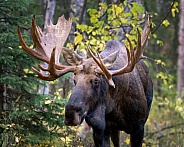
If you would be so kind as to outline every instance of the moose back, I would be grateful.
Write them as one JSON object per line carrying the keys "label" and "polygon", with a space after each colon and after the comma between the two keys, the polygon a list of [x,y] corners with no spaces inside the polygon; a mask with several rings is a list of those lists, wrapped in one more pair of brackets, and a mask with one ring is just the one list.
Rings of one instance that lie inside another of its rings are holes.
{"label": "moose back", "polygon": [[[48,68],[44,68],[39,64],[39,68],[44,71],[48,71],[49,75],[44,75],[34,68],[33,69],[40,79],[50,81],[58,78],[69,72],[74,72],[74,80],[75,86],[68,102],[65,108],[65,124],[69,126],[75,126],[81,124],[84,119],[85,119],[88,125],[92,127],[94,142],[96,147],[110,147],[110,137],[115,147],[120,147],[119,139],[120,131],[124,131],[130,135],[131,147],[141,147],[144,135],[144,126],[148,116],[151,105],[153,94],[153,90],[152,83],[147,66],[145,64],[142,59],[146,58],[143,54],[144,48],[150,31],[151,23],[148,16],[142,35],[139,30],[137,30],[138,36],[137,46],[135,50],[132,46],[131,42],[127,37],[129,44],[129,50],[123,43],[114,40],[108,41],[104,50],[95,56],[89,48],[87,48],[92,58],[85,59],[80,56],[70,49],[63,47],[71,28],[72,23],[72,19],[66,20],[63,16],[58,18],[58,21],[56,25],[51,24],[47,26],[45,34],[37,25],[34,17],[32,20],[32,37],[35,49],[30,49],[23,40],[19,27],[18,30],[18,34],[21,46],[22,46],[23,50],[38,59],[47,63],[48,63]],[[62,65],[59,60],[61,53],[69,65]]]}

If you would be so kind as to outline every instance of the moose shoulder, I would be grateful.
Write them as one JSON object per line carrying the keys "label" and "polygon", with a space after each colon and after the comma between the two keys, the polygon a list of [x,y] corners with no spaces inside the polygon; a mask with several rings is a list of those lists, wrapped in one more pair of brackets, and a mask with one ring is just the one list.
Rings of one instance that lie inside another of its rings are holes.
{"label": "moose shoulder", "polygon": [[[144,58],[143,53],[145,44],[149,35],[151,22],[150,23],[149,16],[141,37],[139,30],[138,31],[138,40],[136,49],[134,50],[129,39],[128,40],[130,46],[129,50],[124,44],[114,40],[107,42],[105,49],[96,57],[89,48],[89,52],[92,58],[84,59],[77,54],[72,50],[62,47],[69,33],[71,26],[71,17],[68,21],[63,18],[65,17],[59,17],[57,25],[48,25],[46,34],[44,35],[33,18],[32,29],[32,36],[36,50],[31,50],[25,43],[18,28],[18,33],[21,45],[24,50],[31,55],[49,64],[49,67],[46,69],[39,65],[39,69],[49,71],[50,75],[43,75],[35,69],[33,69],[37,74],[40,79],[47,80],[53,80],[69,72],[74,72],[74,80],[75,86],[68,102],[65,108],[65,124],[71,126],[80,125],[85,118],[88,125],[92,126],[94,142],[96,147],[110,147],[110,137],[115,147],[120,147],[119,136],[120,131],[124,131],[130,135],[131,145],[133,147],[141,147],[144,135],[144,126],[148,116],[151,105],[153,94],[153,90],[152,83],[147,66],[146,66],[142,60]],[[61,52],[70,66],[62,65],[59,63],[59,59]],[[58,37],[57,32],[60,32],[60,37]],[[57,43],[52,43],[53,39]]]}

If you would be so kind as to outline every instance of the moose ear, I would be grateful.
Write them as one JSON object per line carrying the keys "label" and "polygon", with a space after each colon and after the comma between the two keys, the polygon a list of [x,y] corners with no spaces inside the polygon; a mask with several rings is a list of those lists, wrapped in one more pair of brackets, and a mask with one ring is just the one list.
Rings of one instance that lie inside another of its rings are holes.
{"label": "moose ear", "polygon": [[109,69],[113,66],[114,62],[115,62],[119,52],[119,50],[117,51],[112,53],[106,57],[102,59],[103,63],[104,63],[106,68]]}
{"label": "moose ear", "polygon": [[83,60],[83,59],[80,55],[76,54],[73,50],[67,48],[63,48],[62,51],[63,56],[66,62],[71,65],[74,66],[74,65],[78,65],[82,64]]}

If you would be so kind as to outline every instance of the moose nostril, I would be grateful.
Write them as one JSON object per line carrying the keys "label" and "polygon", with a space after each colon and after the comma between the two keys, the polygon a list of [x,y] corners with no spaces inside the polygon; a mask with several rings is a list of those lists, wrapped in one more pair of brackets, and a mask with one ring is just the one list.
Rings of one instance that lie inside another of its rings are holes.
{"label": "moose nostril", "polygon": [[80,116],[77,112],[72,110],[73,111],[65,111],[65,120],[64,121],[65,125],[71,126],[75,126],[79,125],[81,121],[81,117]]}

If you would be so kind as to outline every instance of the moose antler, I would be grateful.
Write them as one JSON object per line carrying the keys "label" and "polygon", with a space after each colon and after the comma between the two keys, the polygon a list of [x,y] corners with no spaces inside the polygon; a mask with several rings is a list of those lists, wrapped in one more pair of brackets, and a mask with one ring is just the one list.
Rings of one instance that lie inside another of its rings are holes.
{"label": "moose antler", "polygon": [[147,20],[141,37],[141,34],[138,28],[137,30],[138,34],[137,46],[135,52],[134,50],[131,42],[128,37],[127,40],[128,40],[130,47],[130,51],[126,46],[128,61],[126,65],[120,69],[116,70],[108,70],[105,66],[105,65],[102,60],[99,54],[97,52],[98,58],[95,57],[90,48],[88,48],[89,52],[91,56],[98,65],[102,71],[103,73],[106,77],[110,85],[114,87],[115,89],[115,85],[112,79],[112,76],[117,75],[119,75],[130,72],[134,69],[135,64],[141,60],[142,59],[146,58],[143,54],[145,45],[147,41],[148,37],[150,33],[151,27],[151,22],[149,16],[150,15],[147,15]]}
{"label": "moose antler", "polygon": [[62,16],[58,18],[58,21],[56,25],[53,25],[51,21],[49,26],[48,24],[46,28],[46,33],[43,33],[40,27],[36,25],[36,22],[34,17],[32,20],[32,37],[34,44],[34,49],[29,48],[26,44],[23,38],[19,26],[18,29],[18,34],[20,42],[21,45],[23,50],[32,56],[36,58],[49,64],[48,68],[43,68],[40,64],[39,66],[40,70],[47,71],[51,74],[47,75],[44,75],[40,73],[40,72],[33,68],[34,72],[36,72],[38,76],[38,78],[49,81],[57,78],[67,73],[67,72],[71,72],[75,71],[73,66],[69,66],[61,65],[59,61],[60,55],[64,44],[69,34],[71,28],[72,22],[72,18],[70,17],[68,21],[63,17],[65,16]]}

